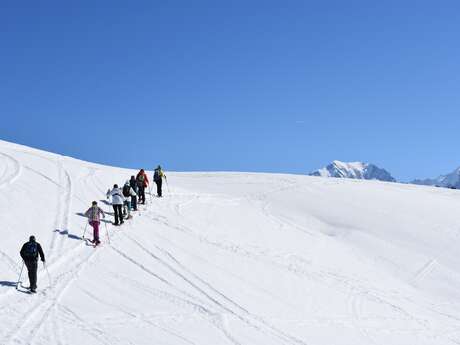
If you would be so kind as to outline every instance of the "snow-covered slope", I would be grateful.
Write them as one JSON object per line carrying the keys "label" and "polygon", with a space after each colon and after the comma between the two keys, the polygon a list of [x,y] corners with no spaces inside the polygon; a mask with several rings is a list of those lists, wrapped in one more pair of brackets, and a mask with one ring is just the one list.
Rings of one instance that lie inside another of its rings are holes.
{"label": "snow-covered slope", "polygon": [[442,175],[434,179],[432,179],[416,180],[412,181],[413,184],[426,185],[443,187],[460,189],[460,167],[459,167],[452,172],[446,175]]}
{"label": "snow-covered slope", "polygon": [[345,178],[360,179],[371,180],[378,180],[392,182],[396,181],[386,170],[379,168],[373,164],[358,162],[343,162],[336,160],[324,168],[315,171],[309,174],[312,176],[330,177]]}
{"label": "snow-covered slope", "polygon": [[[80,215],[93,199],[104,200],[104,191],[114,183],[121,183],[135,171],[97,165],[0,141],[0,221],[2,236],[0,253],[0,344],[54,345],[127,344],[210,344],[280,344],[349,345],[460,344],[460,289],[459,222],[460,196],[458,191],[379,182],[289,175],[234,173],[169,173],[164,199],[155,198],[122,227],[102,227],[103,247],[93,249],[80,239],[87,223]],[[38,294],[30,295],[14,288],[20,270],[19,247],[33,233],[46,250],[49,273],[40,268]],[[105,211],[111,209],[101,201]],[[105,233],[106,228],[110,237],[110,244]]]}

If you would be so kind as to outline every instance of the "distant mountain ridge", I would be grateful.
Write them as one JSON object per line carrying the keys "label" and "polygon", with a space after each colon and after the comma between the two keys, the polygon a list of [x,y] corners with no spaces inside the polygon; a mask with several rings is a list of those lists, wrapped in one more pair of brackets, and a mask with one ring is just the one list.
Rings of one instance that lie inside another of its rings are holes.
{"label": "distant mountain ridge", "polygon": [[440,175],[439,177],[432,179],[417,179],[411,182],[411,183],[421,185],[437,186],[441,187],[452,188],[460,189],[460,167],[458,167],[452,172],[448,174],[444,175]]}
{"label": "distant mountain ridge", "polygon": [[360,162],[342,162],[335,159],[332,163],[321,169],[314,171],[309,174],[311,176],[334,177],[339,178],[364,179],[367,180],[377,180],[391,182],[396,182],[396,179],[392,177],[390,173],[384,169],[380,168],[373,164]]}

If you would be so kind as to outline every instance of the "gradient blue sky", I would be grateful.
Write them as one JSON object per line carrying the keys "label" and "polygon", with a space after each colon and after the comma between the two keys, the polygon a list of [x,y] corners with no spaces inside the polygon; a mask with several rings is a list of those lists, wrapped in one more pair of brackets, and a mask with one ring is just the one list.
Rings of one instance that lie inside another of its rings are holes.
{"label": "gradient blue sky", "polygon": [[407,180],[417,177],[432,177],[459,167],[460,83],[460,2],[454,1],[185,1],[53,1],[27,2],[1,1],[0,6],[0,111],[1,117],[0,138],[92,161],[119,166],[151,168],[160,162],[168,170],[227,170],[305,173],[325,165],[333,159],[372,162],[387,169],[398,179]]}

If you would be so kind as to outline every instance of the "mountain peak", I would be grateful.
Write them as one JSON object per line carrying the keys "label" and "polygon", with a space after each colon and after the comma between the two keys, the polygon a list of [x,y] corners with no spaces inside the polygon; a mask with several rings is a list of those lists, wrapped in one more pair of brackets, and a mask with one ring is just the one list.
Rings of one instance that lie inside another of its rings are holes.
{"label": "mountain peak", "polygon": [[384,169],[382,169],[373,164],[360,162],[343,162],[338,160],[334,160],[334,161],[325,167],[317,170],[308,175],[314,176],[348,178],[356,179],[377,180],[392,182],[396,181],[391,175],[391,174]]}

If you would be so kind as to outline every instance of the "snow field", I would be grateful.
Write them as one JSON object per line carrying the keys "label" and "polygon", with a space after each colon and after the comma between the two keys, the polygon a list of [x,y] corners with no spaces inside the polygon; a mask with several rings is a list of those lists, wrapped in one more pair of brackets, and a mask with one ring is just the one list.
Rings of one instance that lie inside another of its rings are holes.
{"label": "snow field", "polygon": [[[0,222],[3,234],[0,249],[0,344],[265,344],[354,344],[460,344],[460,261],[458,253],[460,224],[457,218],[460,200],[458,191],[372,181],[343,180],[290,175],[233,173],[167,173],[170,192],[164,183],[164,198],[146,198],[149,203],[121,227],[101,224],[102,247],[94,248],[81,240],[87,221],[81,215],[95,199],[106,212],[113,213],[105,201],[105,191],[115,183],[121,184],[137,171],[99,165],[0,141]],[[40,267],[37,295],[14,289],[21,265],[18,251],[30,234],[35,234],[44,249],[50,276]],[[112,241],[107,243],[106,228]]]}

